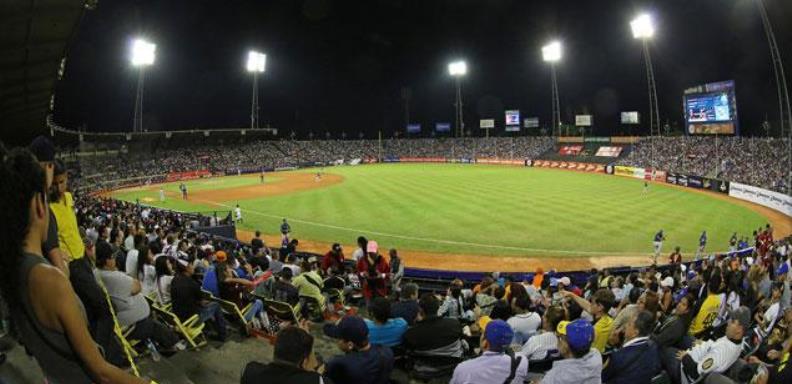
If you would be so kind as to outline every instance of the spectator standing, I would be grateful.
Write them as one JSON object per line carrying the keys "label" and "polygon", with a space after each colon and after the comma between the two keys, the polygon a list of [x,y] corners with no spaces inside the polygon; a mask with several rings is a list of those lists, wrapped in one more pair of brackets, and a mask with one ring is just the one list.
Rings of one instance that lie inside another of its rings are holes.
{"label": "spectator standing", "polygon": [[100,353],[88,330],[85,313],[67,277],[59,268],[53,266],[45,259],[42,247],[49,237],[50,210],[47,202],[48,182],[46,171],[27,150],[14,150],[6,155],[5,150],[0,147],[0,177],[4,181],[0,186],[0,212],[4,226],[0,234],[0,244],[4,244],[4,250],[0,256],[0,267],[5,273],[0,282],[3,297],[10,307],[19,309],[11,312],[11,320],[20,341],[35,359],[48,381],[58,383],[80,383],[103,382],[126,383],[146,383],[143,379],[137,378],[106,362]]}
{"label": "spectator standing", "polygon": [[65,165],[59,159],[54,162],[54,175],[53,183],[50,195],[50,209],[56,219],[58,231],[59,248],[68,261],[84,257],[85,248],[82,240],[80,236],[75,213],[73,195],[67,191],[68,183],[68,177]]}
{"label": "spectator standing", "polygon": [[331,250],[326,253],[322,259],[322,264],[321,268],[323,272],[327,275],[331,275],[331,269],[335,271],[335,274],[339,274],[340,272],[344,270],[344,256],[342,246],[338,243],[334,243],[331,248]]}
{"label": "spectator standing", "polygon": [[357,238],[357,242],[358,248],[353,252],[352,257],[355,263],[358,263],[360,259],[364,257],[366,254],[367,245],[368,241],[365,237],[361,236]]}
{"label": "spectator standing", "polygon": [[386,260],[382,256],[378,254],[378,245],[376,241],[368,241],[366,247],[367,251],[366,255],[357,262],[357,271],[361,278],[363,293],[367,303],[374,297],[386,297],[388,293],[387,290],[387,282],[389,279],[390,269]]}
{"label": "spectator standing", "polygon": [[399,256],[397,250],[393,248],[389,250],[390,263],[390,270],[391,278],[390,278],[392,290],[397,293],[400,291],[400,287],[402,279],[404,275],[404,267],[402,259]]}
{"label": "spectator standing", "polygon": [[[60,238],[57,224],[57,220],[51,209],[49,209],[48,230],[47,236],[42,245],[42,251],[51,264],[58,268],[68,277],[69,270],[68,270],[66,256],[60,248],[59,240]],[[37,136],[31,143],[29,149],[34,156],[45,173],[45,190],[48,194],[52,187],[54,178],[54,164],[56,151],[52,142],[47,138],[43,136]]]}

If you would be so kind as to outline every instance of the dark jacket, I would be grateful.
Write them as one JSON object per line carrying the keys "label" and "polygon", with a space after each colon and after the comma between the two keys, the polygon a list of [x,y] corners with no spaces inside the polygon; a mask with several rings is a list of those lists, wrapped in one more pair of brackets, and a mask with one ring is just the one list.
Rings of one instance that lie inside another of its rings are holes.
{"label": "dark jacket", "polygon": [[611,354],[602,373],[602,382],[612,384],[649,384],[654,376],[660,372],[661,368],[660,358],[657,346],[654,342],[649,339],[645,339],[622,348],[616,351]]}
{"label": "dark jacket", "polygon": [[403,344],[407,349],[415,351],[427,351],[445,347],[463,338],[462,325],[457,319],[433,316],[417,322],[404,333],[403,338]]}
{"label": "dark jacket", "polygon": [[681,316],[671,315],[658,325],[651,337],[651,338],[660,348],[673,347],[679,346],[682,339],[686,334],[689,324],[689,317],[685,316]]}
{"label": "dark jacket", "polygon": [[[320,383],[320,374],[306,371],[294,366],[275,362],[268,364],[263,364],[256,362],[249,362],[246,366],[240,381],[241,384],[288,383],[301,384],[316,384]],[[331,383],[330,379],[324,378],[323,383]]]}
{"label": "dark jacket", "polygon": [[416,317],[419,311],[417,300],[405,300],[401,301],[395,302],[391,304],[391,317],[395,318],[400,317],[404,319],[409,325],[414,325]]}
{"label": "dark jacket", "polygon": [[83,257],[69,262],[70,282],[75,292],[84,306],[90,332],[95,341],[104,349],[106,359],[116,365],[123,364],[120,346],[116,340],[113,331],[114,323],[107,300],[93,273],[93,267],[88,257]]}

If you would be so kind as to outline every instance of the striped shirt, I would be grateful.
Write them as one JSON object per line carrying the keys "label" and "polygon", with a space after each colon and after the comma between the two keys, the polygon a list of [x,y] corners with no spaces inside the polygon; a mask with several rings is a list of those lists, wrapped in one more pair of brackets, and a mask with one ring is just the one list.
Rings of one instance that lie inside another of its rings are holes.
{"label": "striped shirt", "polygon": [[527,357],[528,361],[542,360],[546,359],[550,356],[558,353],[558,340],[556,334],[553,332],[549,332],[545,331],[531,337],[522,347],[519,353]]}

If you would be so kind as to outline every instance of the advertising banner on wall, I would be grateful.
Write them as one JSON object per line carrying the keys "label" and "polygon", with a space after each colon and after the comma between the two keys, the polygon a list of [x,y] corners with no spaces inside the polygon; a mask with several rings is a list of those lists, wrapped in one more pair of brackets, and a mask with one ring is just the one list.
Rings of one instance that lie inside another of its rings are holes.
{"label": "advertising banner on wall", "polygon": [[596,164],[575,162],[537,160],[533,161],[533,167],[551,168],[555,168],[578,171],[584,172],[605,173],[606,171],[606,166],[602,164]]}
{"label": "advertising banner on wall", "polygon": [[437,132],[450,132],[451,128],[451,123],[439,122],[435,124],[436,133]]}
{"label": "advertising banner on wall", "polygon": [[524,119],[524,127],[527,128],[538,128],[539,126],[539,118],[537,117],[530,117]]}
{"label": "advertising banner on wall", "polygon": [[406,128],[407,133],[420,133],[421,129],[421,124],[408,124]]}
{"label": "advertising banner on wall", "polygon": [[506,110],[505,113],[505,125],[508,126],[518,126],[519,128],[520,122],[520,111],[518,110]]}
{"label": "advertising banner on wall", "polygon": [[483,129],[491,129],[495,127],[495,120],[493,119],[481,119],[480,122],[480,128]]}
{"label": "advertising banner on wall", "polygon": [[587,127],[592,125],[593,117],[592,115],[576,115],[575,118],[575,125],[580,127],[581,126]]}
{"label": "advertising banner on wall", "polygon": [[792,218],[792,197],[778,192],[770,191],[765,189],[739,183],[731,182],[729,186],[729,196],[748,201],[776,210]]}

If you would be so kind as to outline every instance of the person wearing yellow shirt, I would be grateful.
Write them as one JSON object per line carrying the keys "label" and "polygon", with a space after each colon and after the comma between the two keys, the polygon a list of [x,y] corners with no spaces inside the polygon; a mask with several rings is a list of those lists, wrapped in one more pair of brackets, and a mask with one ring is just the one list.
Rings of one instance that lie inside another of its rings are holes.
{"label": "person wearing yellow shirt", "polygon": [[703,332],[711,328],[713,323],[718,316],[724,295],[717,293],[720,291],[721,281],[720,275],[714,274],[710,279],[707,287],[708,291],[708,295],[702,303],[698,312],[691,323],[688,333],[693,336],[697,336]]}
{"label": "person wearing yellow shirt", "polygon": [[67,192],[68,176],[64,165],[61,161],[57,160],[55,162],[53,182],[50,195],[50,208],[56,220],[58,228],[58,233],[59,247],[67,257],[67,261],[82,258],[85,252],[84,244],[80,236],[76,217],[74,209],[74,203],[72,194]]}
{"label": "person wearing yellow shirt", "polygon": [[566,297],[575,300],[578,305],[585,311],[592,315],[594,322],[594,341],[591,348],[595,348],[602,353],[605,351],[608,345],[608,338],[613,327],[613,319],[608,313],[615,303],[615,297],[611,290],[605,288],[601,288],[592,294],[589,301],[582,298],[569,291],[562,291],[561,294]]}

